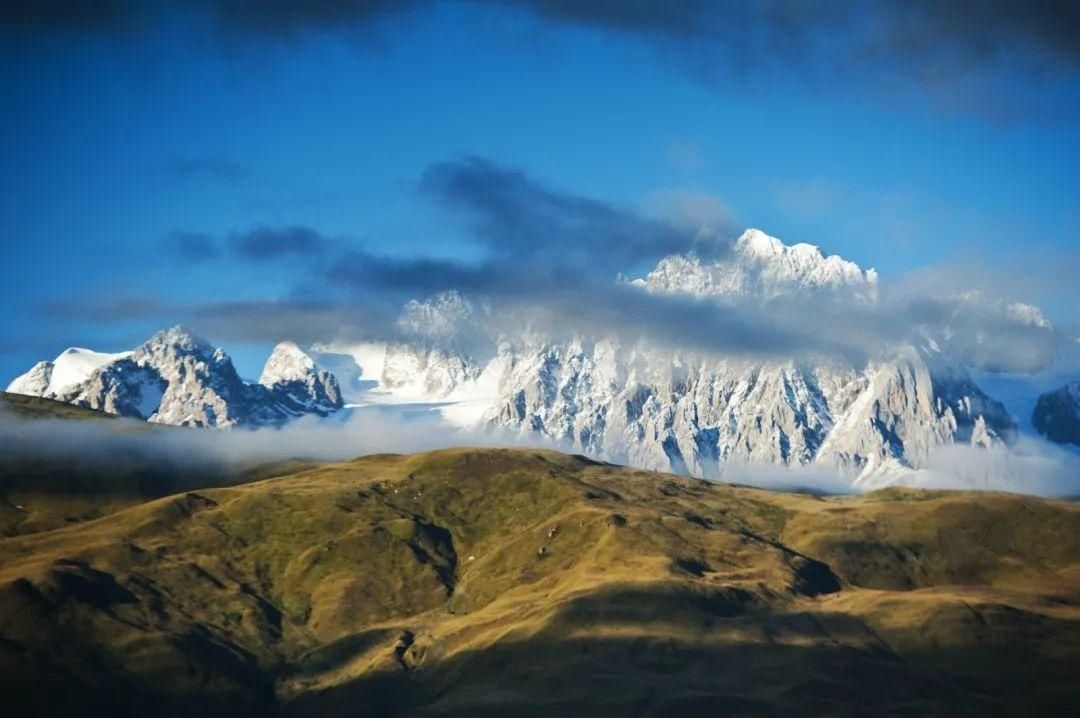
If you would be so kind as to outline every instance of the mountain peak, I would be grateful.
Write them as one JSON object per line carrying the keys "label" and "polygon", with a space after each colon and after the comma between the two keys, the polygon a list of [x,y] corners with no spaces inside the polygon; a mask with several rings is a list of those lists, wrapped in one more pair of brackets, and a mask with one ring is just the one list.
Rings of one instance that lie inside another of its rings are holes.
{"label": "mountain peak", "polygon": [[731,299],[747,298],[765,299],[809,293],[826,292],[850,297],[857,301],[872,303],[876,301],[878,277],[873,269],[864,271],[856,264],[837,255],[824,255],[817,246],[804,243],[788,245],[758,229],[749,228],[732,243],[729,255],[717,261],[706,261],[694,255],[674,255],[663,258],[643,282],[632,282],[650,291],[682,293]]}
{"label": "mountain peak", "polygon": [[735,250],[764,258],[776,257],[782,254],[786,248],[782,241],[756,228],[749,228],[735,241],[734,246]]}
{"label": "mountain peak", "polygon": [[315,373],[315,364],[313,359],[294,342],[286,340],[279,343],[275,346],[263,369],[259,383],[265,386],[271,386],[283,382],[299,380],[304,381]]}
{"label": "mountain peak", "polygon": [[186,327],[178,324],[167,329],[156,332],[143,346],[148,347],[167,345],[189,350],[212,349],[211,345],[204,339]]}

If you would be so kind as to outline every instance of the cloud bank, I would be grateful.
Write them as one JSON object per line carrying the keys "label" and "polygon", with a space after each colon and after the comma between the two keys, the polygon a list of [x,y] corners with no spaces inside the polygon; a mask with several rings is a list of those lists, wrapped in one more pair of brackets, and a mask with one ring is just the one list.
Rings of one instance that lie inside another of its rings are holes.
{"label": "cloud bank", "polygon": [[[1037,372],[1052,364],[1066,339],[1035,310],[994,295],[970,291],[942,271],[882,285],[879,300],[872,304],[828,292],[764,300],[757,296],[716,298],[651,292],[617,278],[624,272],[644,274],[663,257],[677,252],[707,264],[728,259],[731,246],[724,232],[692,230],[682,223],[656,218],[601,200],[554,189],[524,173],[483,158],[469,156],[432,164],[422,173],[417,190],[464,224],[480,251],[475,261],[413,256],[389,256],[303,226],[257,227],[219,239],[191,232],[178,232],[165,240],[188,261],[235,261],[257,266],[277,262],[297,276],[293,294],[278,300],[230,300],[192,304],[130,299],[52,305],[51,312],[83,320],[107,322],[125,318],[188,323],[213,336],[254,341],[405,340],[395,320],[406,302],[453,290],[491,306],[488,332],[513,336],[526,327],[557,340],[579,336],[597,336],[746,358],[834,357],[858,365],[887,355],[900,345],[932,346],[966,365],[995,372]],[[1028,284],[1042,284],[1042,277],[1031,277]],[[1061,286],[1072,296],[1077,288]]]}
{"label": "cloud bank", "polygon": [[[342,420],[303,419],[282,428],[206,430],[148,425],[131,421],[72,421],[20,418],[0,408],[0,455],[7,457],[48,457],[49,461],[71,462],[78,466],[107,468],[118,461],[144,463],[156,473],[172,473],[183,476],[195,471],[205,484],[220,483],[221,478],[257,464],[294,459],[323,462],[343,461],[371,453],[411,453],[465,445],[545,448],[566,451],[573,450],[550,440],[497,430],[465,430],[447,426],[436,412],[406,413],[375,409],[354,411]],[[1035,439],[1022,439],[1012,450],[945,446],[933,453],[928,468],[890,478],[897,485],[925,488],[999,490],[1048,496],[1080,496],[1080,454]],[[823,467],[789,467],[734,463],[726,465],[722,481],[773,490],[836,494],[855,493],[875,487],[859,486],[851,476]]]}

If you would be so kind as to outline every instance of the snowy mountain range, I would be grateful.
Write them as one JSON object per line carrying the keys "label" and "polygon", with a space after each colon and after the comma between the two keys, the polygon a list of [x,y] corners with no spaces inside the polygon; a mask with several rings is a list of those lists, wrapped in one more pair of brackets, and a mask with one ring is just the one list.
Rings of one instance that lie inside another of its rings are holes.
{"label": "snowy mountain range", "polygon": [[[967,368],[979,366],[981,334],[968,335],[959,313],[954,324],[927,329],[920,339],[888,348],[867,364],[810,355],[778,359],[750,359],[595,336],[554,339],[525,325],[507,332],[512,323],[494,321],[499,309],[450,292],[406,305],[399,320],[399,339],[389,343],[316,345],[305,351],[289,341],[277,345],[257,384],[243,383],[225,354],[179,328],[160,333],[132,352],[110,355],[72,348],[52,362],[41,362],[11,384],[9,391],[38,395],[162,423],[220,427],[278,425],[296,415],[327,415],[350,403],[429,403],[452,425],[489,428],[533,438],[539,435],[594,457],[644,468],[720,478],[733,462],[839,468],[864,487],[886,483],[899,472],[924,469],[937,448],[956,444],[979,447],[1009,446],[1017,434],[1017,423],[1003,405],[980,390]],[[628,285],[649,293],[681,295],[723,303],[766,302],[778,299],[835,300],[872,308],[879,300],[878,274],[807,244],[789,245],[751,228],[711,261],[694,254],[666,256],[643,278],[627,280]],[[957,313],[976,308],[1041,337],[1053,329],[1039,309],[1023,304],[987,304],[971,293],[959,296]]]}
{"label": "snowy mountain range", "polygon": [[312,359],[291,341],[277,344],[257,384],[242,381],[227,354],[180,326],[156,334],[133,351],[107,355],[80,348],[69,348],[53,361],[41,361],[10,384],[8,392],[39,396],[156,423],[186,426],[215,427],[280,425],[292,418],[307,415],[325,416],[343,407],[340,389],[333,374],[317,369]]}

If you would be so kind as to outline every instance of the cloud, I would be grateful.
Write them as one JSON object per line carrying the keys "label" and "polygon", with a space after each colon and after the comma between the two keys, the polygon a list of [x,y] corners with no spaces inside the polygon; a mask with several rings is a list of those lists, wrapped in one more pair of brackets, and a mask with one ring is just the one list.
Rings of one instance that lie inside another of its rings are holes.
{"label": "cloud", "polygon": [[0,6],[0,27],[14,28],[29,31],[75,31],[80,32],[106,30],[125,24],[138,10],[137,4],[131,0],[5,0]]}
{"label": "cloud", "polygon": [[203,157],[174,157],[165,162],[165,170],[176,177],[183,179],[208,179],[222,182],[235,183],[245,180],[250,176],[250,172],[245,165],[225,157],[207,156]]}
{"label": "cloud", "polygon": [[211,335],[225,337],[236,341],[275,342],[287,339],[306,344],[324,341],[331,337],[355,341],[392,336],[396,312],[373,305],[300,298],[281,300],[228,301],[175,307],[167,316],[180,318],[183,323],[197,326]]}
{"label": "cloud", "polygon": [[889,104],[929,99],[937,110],[975,113],[995,122],[1075,120],[1075,93],[1054,92],[1055,85],[1075,86],[1080,63],[1080,5],[1070,0],[1026,2],[987,0],[975,4],[961,0],[833,0],[740,2],[736,0],[636,1],[496,0],[499,4],[515,7],[553,25],[589,28],[633,38],[654,48],[662,59],[669,60],[706,85],[728,88],[738,84],[756,89],[780,85],[826,95],[857,95]]}
{"label": "cloud", "polygon": [[267,261],[293,257],[317,257],[326,252],[331,246],[331,241],[315,230],[303,226],[277,227],[256,227],[241,233],[234,234],[230,239],[230,247],[237,256],[245,259],[257,261]]}
{"label": "cloud", "polygon": [[906,59],[936,61],[949,57],[952,62],[975,64],[1004,56],[1072,69],[1080,63],[1080,8],[1068,0],[1018,4],[1010,0],[988,0],[975,6],[963,0],[823,0],[816,2],[737,2],[729,0],[689,0],[679,3],[646,0],[626,2],[547,0],[502,0],[503,4],[518,6],[557,23],[591,26],[651,39],[682,42],[701,40],[728,54],[724,59],[733,64],[802,59],[824,39],[841,50],[894,63]]}
{"label": "cloud", "polygon": [[[464,445],[534,447],[568,451],[572,448],[546,438],[495,429],[461,429],[447,425],[437,412],[405,412],[389,407],[372,407],[348,412],[324,421],[309,416],[279,428],[213,430],[194,431],[130,421],[72,421],[20,418],[0,406],[0,457],[46,457],[52,462],[74,461],[83,469],[145,462],[158,475],[194,476],[204,485],[213,484],[215,471],[227,474],[263,462],[293,459],[337,462],[372,453],[410,453]],[[1080,494],[1080,456],[1039,440],[1021,439],[1014,447],[985,449],[956,445],[945,446],[932,453],[927,469],[890,476],[890,482],[908,486],[978,490],[1003,490],[1051,496],[1075,496]],[[870,487],[859,487],[849,475],[823,467],[783,467],[732,462],[724,466],[724,481],[775,490],[801,490],[825,493],[855,493]]]}
{"label": "cloud", "polygon": [[313,229],[302,226],[284,226],[280,227],[258,226],[244,231],[232,233],[224,243],[209,234],[183,230],[177,230],[165,236],[162,241],[163,248],[185,262],[199,262],[230,257],[259,263],[298,259],[319,260],[327,256],[336,245],[336,241]]}
{"label": "cloud", "polygon": [[327,278],[337,284],[362,294],[388,294],[398,298],[424,296],[455,289],[469,293],[483,293],[496,292],[516,273],[508,268],[503,272],[495,263],[487,262],[471,265],[455,261],[418,257],[393,257],[352,250],[338,258],[329,268]]}
{"label": "cloud", "polygon": [[167,23],[171,11],[179,9],[200,11],[210,16],[223,33],[242,34],[285,40],[312,31],[346,31],[374,24],[383,18],[417,7],[434,4],[429,0],[311,0],[307,2],[293,2],[289,0],[5,0],[0,6],[0,25],[25,31],[48,32],[114,32],[135,26],[139,23]]}
{"label": "cloud", "polygon": [[175,231],[166,236],[163,240],[164,247],[181,260],[190,263],[196,263],[218,258],[221,254],[221,250],[214,238],[208,234],[186,231]]}
{"label": "cloud", "polygon": [[88,323],[107,324],[134,321],[165,327],[180,323],[198,328],[201,333],[234,341],[275,343],[287,338],[307,345],[337,336],[345,340],[385,339],[394,335],[394,323],[400,308],[346,301],[330,301],[299,297],[276,300],[233,300],[197,303],[173,302],[147,297],[132,297],[109,299],[80,298],[74,300],[52,302],[42,308],[48,316]]}
{"label": "cloud", "polygon": [[[974,109],[1004,121],[1030,115],[1053,117],[1061,112],[1052,97],[1039,97],[1038,90],[1049,82],[1074,80],[1080,65],[1080,5],[1070,0],[1019,1],[987,0],[974,4],[961,0],[829,0],[744,2],[729,0],[466,0],[460,3],[488,8],[490,12],[522,12],[549,26],[583,28],[625,36],[654,47],[662,58],[675,58],[680,66],[706,82],[728,86],[735,80],[763,85],[778,81],[800,84],[822,92],[855,91],[893,97],[898,83],[922,88],[941,108]],[[412,14],[432,14],[449,0],[199,0],[148,2],[133,0],[8,0],[0,5],[0,25],[21,33],[64,32],[114,32],[174,22],[177,8],[207,16],[222,37],[244,37],[270,42],[288,41],[311,34],[335,34],[370,43],[374,30],[389,20]],[[488,32],[486,23],[474,22],[465,32]]]}
{"label": "cloud", "polygon": [[114,421],[27,420],[0,406],[0,457],[37,456],[58,462],[72,460],[84,467],[100,462],[107,467],[119,458],[146,462],[159,473],[174,467],[211,470],[244,468],[254,462],[293,459],[340,461],[371,453],[409,453],[464,445],[561,447],[539,436],[531,439],[507,432],[455,428],[444,423],[437,412],[408,414],[374,408],[345,411],[327,420],[304,416],[280,428],[214,430],[190,430],[126,420]]}
{"label": "cloud", "polygon": [[694,233],[599,200],[552,190],[520,171],[502,166],[484,158],[469,156],[458,160],[435,163],[426,169],[419,184],[421,191],[468,218],[476,238],[496,257],[514,261],[557,260],[560,264],[586,269],[611,270],[616,267],[625,269],[644,259],[653,259],[688,248],[693,243]]}
{"label": "cloud", "polygon": [[515,336],[527,327],[561,341],[577,335],[613,337],[626,343],[645,342],[679,349],[750,358],[835,357],[859,365],[906,345],[937,346],[967,365],[997,371],[1037,371],[1052,363],[1061,346],[1061,335],[1051,327],[1036,324],[994,295],[957,294],[964,286],[953,281],[885,287],[875,305],[827,292],[791,298],[715,297],[646,292],[642,287],[617,280],[621,270],[650,269],[659,257],[675,251],[706,263],[724,260],[731,245],[723,235],[693,232],[670,221],[646,217],[600,200],[546,187],[523,172],[475,157],[433,164],[420,179],[421,191],[465,218],[484,254],[472,262],[417,256],[389,256],[362,249],[347,249],[309,227],[259,228],[234,236],[229,245],[235,255],[258,262],[309,256],[320,261],[299,264],[297,291],[277,301],[231,301],[192,305],[172,305],[129,299],[101,304],[79,300],[58,309],[96,322],[159,316],[162,323],[185,321],[232,338],[319,341],[345,330],[367,339],[402,339],[394,320],[404,303],[454,289],[491,307],[490,334]]}
{"label": "cloud", "polygon": [[801,182],[780,183],[775,186],[774,191],[776,205],[783,211],[797,217],[813,219],[823,218],[833,213],[848,201],[845,190],[823,179],[814,179]]}
{"label": "cloud", "polygon": [[729,233],[734,224],[733,214],[723,199],[713,194],[697,190],[670,189],[654,192],[646,198],[644,206],[651,214],[668,222],[677,227],[685,228],[695,232],[706,226],[709,230]]}
{"label": "cloud", "polygon": [[984,448],[958,444],[944,445],[931,452],[926,468],[898,478],[897,484],[922,488],[945,489],[995,490],[1050,496],[1080,497],[1080,453],[1050,443],[1040,438],[1021,437],[1007,448],[999,446]]}

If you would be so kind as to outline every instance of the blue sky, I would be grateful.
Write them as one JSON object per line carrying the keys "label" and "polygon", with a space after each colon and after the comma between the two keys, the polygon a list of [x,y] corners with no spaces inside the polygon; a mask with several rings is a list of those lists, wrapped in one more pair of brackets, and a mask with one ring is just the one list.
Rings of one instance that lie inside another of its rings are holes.
{"label": "blue sky", "polygon": [[[690,201],[708,218],[733,229],[754,225],[789,242],[806,241],[880,271],[885,280],[936,265],[986,264],[1018,275],[1075,268],[1080,227],[1080,102],[1074,58],[1067,57],[1048,72],[1017,72],[1009,57],[931,83],[909,55],[882,61],[885,71],[806,75],[795,61],[733,71],[727,58],[697,49],[721,38],[655,34],[483,3],[437,3],[400,16],[275,32],[224,32],[209,16],[177,9],[119,30],[11,23],[0,46],[0,157],[0,228],[5,239],[0,381],[73,344],[108,350],[128,348],[171,319],[166,311],[88,317],[70,307],[123,300],[188,306],[211,301],[290,300],[311,289],[311,264],[300,255],[280,263],[233,257],[201,262],[182,261],[168,247],[174,233],[199,233],[219,243],[257,227],[308,227],[337,244],[383,255],[468,259],[482,251],[459,214],[416,189],[431,164],[471,154],[523,172],[547,188],[666,218]],[[1058,322],[1076,322],[1076,294],[1035,277],[1010,289],[1015,298],[1041,301]],[[255,375],[271,340],[207,333],[234,355],[243,374]]]}

